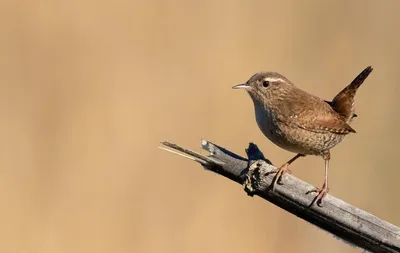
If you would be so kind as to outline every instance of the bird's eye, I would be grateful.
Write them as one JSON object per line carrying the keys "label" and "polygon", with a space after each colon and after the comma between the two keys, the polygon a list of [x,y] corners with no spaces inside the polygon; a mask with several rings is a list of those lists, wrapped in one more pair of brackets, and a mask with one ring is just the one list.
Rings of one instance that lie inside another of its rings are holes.
{"label": "bird's eye", "polygon": [[263,83],[263,87],[267,87],[271,84],[270,83],[269,81],[265,81],[264,79]]}

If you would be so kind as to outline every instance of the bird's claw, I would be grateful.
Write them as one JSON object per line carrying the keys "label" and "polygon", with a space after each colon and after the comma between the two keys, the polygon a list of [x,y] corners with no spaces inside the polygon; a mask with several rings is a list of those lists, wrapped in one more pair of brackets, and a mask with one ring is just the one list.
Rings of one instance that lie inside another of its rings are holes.
{"label": "bird's claw", "polygon": [[324,206],[323,205],[323,200],[329,191],[329,189],[324,183],[324,187],[323,185],[322,189],[316,188],[311,190],[307,192],[306,193],[306,194],[313,193],[318,193],[318,194],[313,200],[309,206],[310,207],[314,205],[315,203],[320,207]]}
{"label": "bird's claw", "polygon": [[290,164],[286,163],[283,165],[278,169],[273,170],[271,173],[276,173],[275,177],[273,179],[272,184],[271,182],[272,191],[275,191],[275,188],[276,184],[283,185],[282,178],[285,173],[289,173],[290,174],[292,173],[290,169],[289,170],[289,165]]}

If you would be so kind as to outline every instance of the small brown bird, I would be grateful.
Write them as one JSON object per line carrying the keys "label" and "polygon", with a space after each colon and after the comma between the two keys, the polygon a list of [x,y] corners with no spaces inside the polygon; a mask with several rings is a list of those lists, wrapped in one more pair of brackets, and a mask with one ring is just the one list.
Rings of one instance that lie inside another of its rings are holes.
{"label": "small brown bird", "polygon": [[364,81],[373,70],[370,65],[363,71],[345,88],[335,96],[332,102],[325,101],[298,88],[286,78],[280,74],[275,72],[261,72],[254,75],[244,84],[233,86],[234,89],[246,89],[253,101],[257,124],[265,136],[275,144],[284,149],[298,154],[280,167],[276,172],[276,175],[272,184],[272,188],[274,191],[276,183],[280,181],[284,173],[289,171],[288,166],[298,158],[307,155],[314,155],[321,156],[325,161],[325,178],[322,188],[313,191],[319,193],[310,205],[316,204],[321,205],[323,199],[329,191],[328,186],[328,171],[330,156],[330,150],[344,139],[347,134],[357,132],[348,125],[353,118],[357,116],[354,112],[354,98],[357,90]]}

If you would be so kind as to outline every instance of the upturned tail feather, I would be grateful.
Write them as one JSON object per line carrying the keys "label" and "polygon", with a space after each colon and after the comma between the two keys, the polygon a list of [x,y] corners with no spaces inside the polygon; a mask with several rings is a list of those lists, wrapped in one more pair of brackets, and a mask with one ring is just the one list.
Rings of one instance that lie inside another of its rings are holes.
{"label": "upturned tail feather", "polygon": [[351,83],[335,96],[332,102],[326,101],[348,124],[354,117],[357,117],[354,106],[355,102],[355,95],[358,89],[372,71],[374,69],[370,66],[369,66],[363,70]]}

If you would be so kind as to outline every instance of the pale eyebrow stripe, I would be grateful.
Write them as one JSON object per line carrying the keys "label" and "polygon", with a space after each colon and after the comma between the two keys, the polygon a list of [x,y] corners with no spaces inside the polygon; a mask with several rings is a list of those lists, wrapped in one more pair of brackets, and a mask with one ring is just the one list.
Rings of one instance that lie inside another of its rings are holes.
{"label": "pale eyebrow stripe", "polygon": [[285,80],[281,78],[278,78],[268,77],[263,80],[267,81],[274,82],[278,81],[285,82]]}

